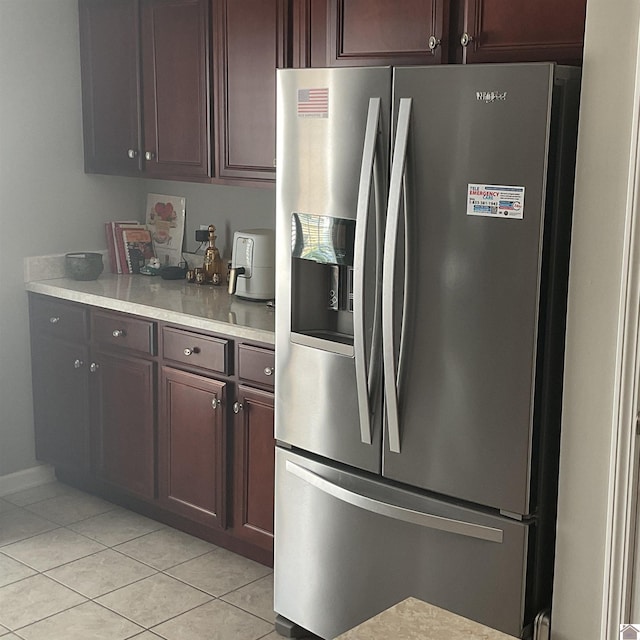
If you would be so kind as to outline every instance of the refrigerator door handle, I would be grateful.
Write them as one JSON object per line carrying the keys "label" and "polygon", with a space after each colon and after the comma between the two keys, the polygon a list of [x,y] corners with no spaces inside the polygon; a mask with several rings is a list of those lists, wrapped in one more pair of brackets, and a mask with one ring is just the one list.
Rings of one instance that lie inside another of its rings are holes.
{"label": "refrigerator door handle", "polygon": [[434,529],[496,543],[502,543],[504,533],[501,529],[426,513],[418,511],[381,501],[349,490],[332,482],[313,472],[287,459],[286,464],[286,470],[310,485],[339,500],[370,512],[427,528]]}
{"label": "refrigerator door handle", "polygon": [[[380,342],[381,306],[380,275],[382,259],[382,196],[380,114],[381,102],[380,98],[370,98],[366,126],[357,204],[356,230],[354,244],[354,354],[357,392],[360,420],[361,442],[372,445],[371,400],[375,392],[375,388],[378,378]],[[369,219],[369,206],[373,176],[374,185],[376,248],[375,291],[373,329],[369,359],[367,364],[364,298],[365,276],[365,257]]]}
{"label": "refrigerator door handle", "polygon": [[[384,384],[390,452],[399,453],[401,449],[398,398],[401,379],[404,344],[404,329],[408,320],[406,316],[408,300],[407,284],[408,272],[408,255],[405,255],[405,283],[402,324],[398,368],[395,364],[394,335],[394,289],[397,240],[401,197],[406,194],[404,178],[412,103],[412,98],[402,98],[399,103],[398,120],[391,172],[384,244],[384,261],[382,281],[382,296],[386,303],[383,308],[382,319]],[[407,254],[409,238],[405,239],[405,254]]]}

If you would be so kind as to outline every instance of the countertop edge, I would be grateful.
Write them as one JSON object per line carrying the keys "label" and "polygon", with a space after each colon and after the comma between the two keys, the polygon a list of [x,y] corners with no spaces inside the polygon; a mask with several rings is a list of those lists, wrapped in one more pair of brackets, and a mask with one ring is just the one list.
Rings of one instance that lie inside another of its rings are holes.
{"label": "countertop edge", "polygon": [[246,339],[271,345],[275,345],[275,332],[243,325],[223,322],[182,312],[165,309],[128,300],[122,300],[108,296],[77,290],[53,280],[44,281],[32,281],[25,283],[25,289],[30,292],[54,297],[114,311],[143,316],[158,321],[177,324],[182,326],[209,331],[236,338]]}

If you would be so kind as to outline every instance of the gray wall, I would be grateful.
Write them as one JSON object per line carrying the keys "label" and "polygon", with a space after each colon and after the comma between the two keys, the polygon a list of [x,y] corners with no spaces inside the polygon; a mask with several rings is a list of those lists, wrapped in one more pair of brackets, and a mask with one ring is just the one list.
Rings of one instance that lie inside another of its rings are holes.
{"label": "gray wall", "polygon": [[135,211],[139,205],[139,185],[133,180],[84,176],[82,166],[82,152],[77,14],[77,3],[73,0],[0,0],[0,196],[1,208],[0,260],[0,476],[35,465],[34,455],[26,296],[24,292],[22,262],[24,256],[100,248],[104,246],[102,222],[117,214]]}
{"label": "gray wall", "polygon": [[[103,222],[112,219],[143,218],[147,192],[182,195],[187,197],[188,239],[193,238],[192,230],[203,224],[213,223],[221,228],[219,248],[227,247],[233,230],[256,226],[270,226],[274,219],[274,190],[214,186],[85,175],[83,171],[77,0],[0,0],[0,203],[0,265],[2,276],[0,280],[0,476],[35,466],[26,296],[24,292],[22,263],[25,256],[105,248]],[[187,249],[195,249],[195,242],[189,242]]]}
{"label": "gray wall", "polygon": [[216,225],[217,247],[225,258],[230,256],[234,231],[258,227],[275,228],[275,188],[251,188],[236,186],[204,185],[192,183],[147,180],[142,182],[145,190],[144,199],[147,193],[155,193],[182,196],[186,197],[187,212],[184,247],[186,251],[193,252],[199,246],[195,241],[195,231],[199,226],[212,224]]}

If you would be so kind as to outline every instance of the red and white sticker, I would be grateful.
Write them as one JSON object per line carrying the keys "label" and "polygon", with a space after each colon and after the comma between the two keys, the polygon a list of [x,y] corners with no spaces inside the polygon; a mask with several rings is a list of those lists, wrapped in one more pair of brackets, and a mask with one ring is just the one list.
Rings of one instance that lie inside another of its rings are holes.
{"label": "red and white sticker", "polygon": [[298,89],[297,94],[297,113],[298,117],[313,118],[328,118],[329,106],[329,91],[327,86],[323,88],[316,88]]}
{"label": "red and white sticker", "polygon": [[466,215],[487,217],[517,219],[523,219],[524,209],[524,200],[525,188],[521,186],[489,185],[483,184],[468,184],[467,203]]}

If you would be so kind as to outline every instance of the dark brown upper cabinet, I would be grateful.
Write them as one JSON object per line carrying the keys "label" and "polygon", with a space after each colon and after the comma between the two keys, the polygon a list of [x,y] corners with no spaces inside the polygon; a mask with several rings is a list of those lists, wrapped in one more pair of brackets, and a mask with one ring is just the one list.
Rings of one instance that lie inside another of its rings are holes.
{"label": "dark brown upper cabinet", "polygon": [[514,2],[510,0],[463,0],[458,32],[453,43],[459,50],[458,60],[468,63],[550,61],[572,64],[580,64],[582,57],[586,4],[586,0],[538,0],[527,2]]}
{"label": "dark brown upper cabinet", "polygon": [[287,3],[283,0],[216,0],[214,19],[215,47],[214,58],[217,75],[215,110],[217,115],[216,176],[225,180],[273,181],[275,174],[276,68],[285,66],[286,45]]}
{"label": "dark brown upper cabinet", "polygon": [[130,0],[80,0],[79,8],[83,115],[85,168],[86,172],[122,174],[129,175],[138,173],[140,169],[139,152],[142,144],[140,127],[141,103],[139,91],[138,38],[139,25],[137,3]]}
{"label": "dark brown upper cabinet", "polygon": [[451,62],[477,63],[542,61],[576,64],[581,63],[586,0],[566,0],[560,3],[549,0],[531,0],[527,2],[515,2],[508,0],[399,0],[395,2],[380,0],[292,0],[292,66],[298,67],[381,65],[427,65]]}
{"label": "dark brown upper cabinet", "polygon": [[209,86],[209,0],[79,0],[85,159],[85,170],[90,172],[184,179],[207,178],[211,173],[210,97]]}
{"label": "dark brown upper cabinet", "polygon": [[398,0],[391,2],[384,0],[329,0],[329,42],[327,61],[330,66],[357,65],[417,64],[426,65],[446,62],[446,47],[443,46],[448,27],[448,7],[443,0]]}
{"label": "dark brown upper cabinet", "polygon": [[209,83],[209,0],[141,0],[141,22],[144,143],[143,148],[146,173],[159,177],[208,177],[211,172],[211,153]]}

